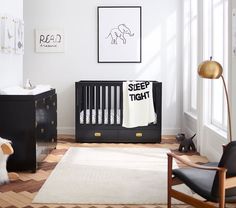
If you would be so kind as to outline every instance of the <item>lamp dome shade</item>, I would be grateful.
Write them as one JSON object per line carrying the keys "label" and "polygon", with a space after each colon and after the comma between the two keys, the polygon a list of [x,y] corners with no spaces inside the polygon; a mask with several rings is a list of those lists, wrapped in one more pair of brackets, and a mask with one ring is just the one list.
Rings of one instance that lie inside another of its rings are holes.
{"label": "lamp dome shade", "polygon": [[198,66],[198,72],[199,76],[201,76],[203,78],[213,79],[217,79],[221,76],[223,72],[223,68],[222,67],[219,63],[215,61],[208,60],[203,62]]}

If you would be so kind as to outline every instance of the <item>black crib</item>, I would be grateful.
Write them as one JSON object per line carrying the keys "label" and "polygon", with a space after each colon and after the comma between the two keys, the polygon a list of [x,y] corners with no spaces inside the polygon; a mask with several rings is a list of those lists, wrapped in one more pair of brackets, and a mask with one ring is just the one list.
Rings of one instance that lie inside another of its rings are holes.
{"label": "black crib", "polygon": [[153,80],[153,95],[154,107],[156,115],[156,122],[143,127],[129,128],[122,127],[123,107],[122,85],[123,81],[80,81],[75,83],[76,111],[75,121],[76,125],[76,142],[84,142],[107,143],[161,143],[161,130],[162,96],[162,83]]}

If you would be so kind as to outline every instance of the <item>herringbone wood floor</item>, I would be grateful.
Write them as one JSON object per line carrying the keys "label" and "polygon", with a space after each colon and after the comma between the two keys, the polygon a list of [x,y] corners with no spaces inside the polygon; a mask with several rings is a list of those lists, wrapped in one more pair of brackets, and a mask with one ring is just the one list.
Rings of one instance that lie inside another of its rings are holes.
{"label": "herringbone wood floor", "polygon": [[[22,207],[26,208],[37,207],[44,208],[53,207],[62,208],[66,207],[71,208],[132,208],[165,208],[167,205],[69,205],[65,204],[61,205],[49,204],[32,204],[32,200],[48,177],[56,165],[68,149],[68,148],[73,146],[80,147],[99,147],[103,146],[118,147],[161,147],[170,149],[178,154],[181,154],[177,151],[178,145],[173,137],[167,137],[163,138],[161,144],[94,144],[82,143],[84,144],[75,143],[73,138],[70,136],[60,136],[58,139],[58,144],[56,149],[51,152],[48,156],[43,162],[39,164],[39,170],[35,173],[23,172],[19,172],[20,178],[18,181],[13,182],[0,186],[0,207],[5,208],[9,208]],[[189,153],[182,156],[194,162],[200,162],[202,163],[207,162],[206,158],[202,157],[195,153]],[[173,208],[189,208],[192,206],[184,205],[174,205]],[[236,207],[236,205],[234,206],[230,205],[230,207]]]}

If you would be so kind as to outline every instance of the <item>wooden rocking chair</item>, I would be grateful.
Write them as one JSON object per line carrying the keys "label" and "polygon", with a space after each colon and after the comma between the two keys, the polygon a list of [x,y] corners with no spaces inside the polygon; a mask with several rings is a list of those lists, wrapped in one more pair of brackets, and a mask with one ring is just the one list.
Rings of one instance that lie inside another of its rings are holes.
{"label": "wooden rocking chair", "polygon": [[[211,208],[215,207],[224,208],[226,202],[236,202],[236,141],[231,141],[225,148],[222,156],[219,163],[209,163],[202,165],[198,165],[184,160],[179,156],[172,153],[168,153],[168,208],[171,208],[171,199],[172,197],[198,208]],[[180,192],[173,189],[172,186],[176,185],[182,183],[184,183],[193,191],[205,199],[207,201],[202,201],[186,194]],[[176,169],[172,169],[172,164],[173,158],[183,163],[190,167]],[[215,206],[215,205],[208,202],[215,202],[219,203],[219,206]]]}

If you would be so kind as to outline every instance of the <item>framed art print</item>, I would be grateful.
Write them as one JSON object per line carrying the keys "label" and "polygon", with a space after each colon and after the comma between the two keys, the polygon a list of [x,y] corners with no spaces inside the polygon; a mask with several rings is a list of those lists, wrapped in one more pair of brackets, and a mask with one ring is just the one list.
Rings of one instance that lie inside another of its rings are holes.
{"label": "framed art print", "polygon": [[141,63],[141,46],[142,40],[141,7],[139,6],[102,6],[97,8],[98,20],[98,63]]}
{"label": "framed art print", "polygon": [[36,30],[35,31],[35,50],[36,52],[45,53],[63,53],[64,51],[64,30],[58,29],[50,30],[46,30],[38,29]]}

